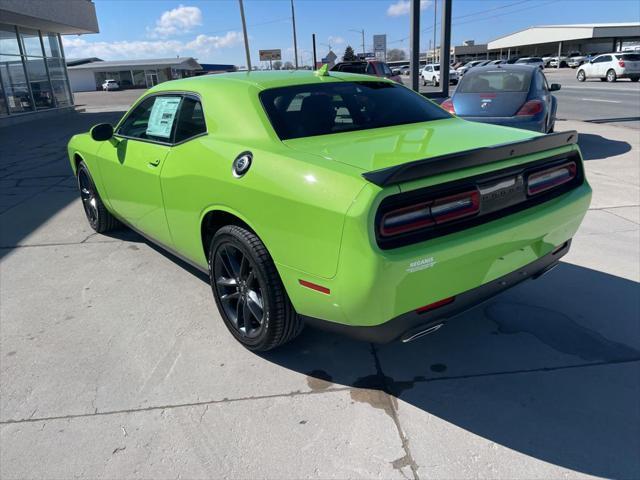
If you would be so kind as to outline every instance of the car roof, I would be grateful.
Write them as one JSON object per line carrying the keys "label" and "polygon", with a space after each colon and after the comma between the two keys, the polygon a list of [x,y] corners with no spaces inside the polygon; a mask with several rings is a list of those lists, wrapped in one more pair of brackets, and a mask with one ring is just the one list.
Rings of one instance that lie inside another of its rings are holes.
{"label": "car roof", "polygon": [[501,70],[508,71],[527,71],[529,72],[538,70],[539,67],[525,64],[500,64],[498,65],[488,65],[480,67],[475,67],[472,72],[481,72]]}
{"label": "car roof", "polygon": [[283,71],[263,71],[237,72],[198,76],[164,82],[150,89],[155,92],[178,90],[201,92],[211,89],[224,88],[224,84],[251,87],[261,90],[273,88],[308,84],[347,81],[372,81],[393,83],[392,81],[379,77],[360,74],[334,71],[329,71],[327,75],[316,75],[315,71],[303,70],[287,70]]}

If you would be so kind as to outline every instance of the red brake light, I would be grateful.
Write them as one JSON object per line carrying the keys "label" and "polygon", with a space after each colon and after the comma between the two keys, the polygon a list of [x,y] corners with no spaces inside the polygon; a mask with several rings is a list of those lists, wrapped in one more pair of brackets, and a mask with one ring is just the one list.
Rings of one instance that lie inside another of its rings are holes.
{"label": "red brake light", "polygon": [[621,59],[618,63],[620,67],[625,67],[625,62],[622,60]]}
{"label": "red brake light", "polygon": [[385,214],[382,218],[380,226],[380,233],[384,236],[389,236],[415,230],[432,225],[435,223],[431,216],[428,202],[393,210]]}
{"label": "red brake light", "polygon": [[518,116],[528,116],[535,115],[543,111],[543,103],[539,100],[532,100],[525,103],[516,114]]}
{"label": "red brake light", "polygon": [[440,106],[444,109],[450,113],[454,114],[456,113],[455,110],[453,103],[451,99],[448,99],[443,102],[442,102]]}
{"label": "red brake light", "polygon": [[449,297],[444,299],[425,306],[421,307],[416,310],[417,313],[424,313],[431,310],[435,309],[453,302],[455,298],[456,297]]}
{"label": "red brake light", "polygon": [[533,195],[538,194],[566,183],[575,178],[577,173],[577,166],[575,162],[570,162],[561,165],[530,174],[527,179],[527,195]]}
{"label": "red brake light", "polygon": [[480,210],[480,193],[476,190],[472,191],[466,192],[450,196],[435,200],[431,206],[431,214],[436,223],[439,224],[475,214]]}

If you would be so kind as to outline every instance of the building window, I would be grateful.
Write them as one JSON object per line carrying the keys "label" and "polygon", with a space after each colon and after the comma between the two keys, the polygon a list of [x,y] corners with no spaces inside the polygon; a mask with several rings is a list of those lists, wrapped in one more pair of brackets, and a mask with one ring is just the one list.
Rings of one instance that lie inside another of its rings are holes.
{"label": "building window", "polygon": [[73,105],[71,93],[69,88],[64,57],[59,35],[55,33],[46,32],[4,24],[0,24],[0,116]]}

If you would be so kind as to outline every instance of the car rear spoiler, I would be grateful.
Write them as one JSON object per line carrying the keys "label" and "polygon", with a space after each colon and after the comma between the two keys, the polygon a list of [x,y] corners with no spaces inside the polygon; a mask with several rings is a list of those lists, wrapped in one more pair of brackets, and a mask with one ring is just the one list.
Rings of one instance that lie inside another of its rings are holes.
{"label": "car rear spoiler", "polygon": [[367,172],[362,174],[365,179],[381,187],[387,186],[426,177],[481,165],[561,147],[577,143],[578,135],[577,131],[566,131],[539,136],[522,141],[513,142],[475,149],[414,161],[396,166]]}

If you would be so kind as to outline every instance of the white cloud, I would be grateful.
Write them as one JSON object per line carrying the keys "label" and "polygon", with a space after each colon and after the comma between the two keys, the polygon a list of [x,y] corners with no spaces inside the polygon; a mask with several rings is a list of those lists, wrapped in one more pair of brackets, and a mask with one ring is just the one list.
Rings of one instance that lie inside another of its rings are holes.
{"label": "white cloud", "polygon": [[156,26],[151,31],[151,36],[160,37],[166,37],[172,35],[186,33],[190,32],[193,28],[202,24],[202,11],[197,7],[193,7],[181,5],[174,9],[164,12],[156,22]]}
{"label": "white cloud", "polygon": [[170,40],[128,41],[107,42],[103,41],[89,42],[83,38],[63,36],[65,55],[69,58],[96,57],[107,60],[156,58],[186,55],[201,58],[211,54],[216,50],[232,47],[243,42],[241,32],[231,31],[222,36],[199,35],[190,41]]}
{"label": "white cloud", "polygon": [[[405,15],[410,13],[410,0],[398,0],[397,2],[390,5],[387,10],[387,15],[392,17]],[[429,7],[431,3],[431,0],[420,0],[420,9],[423,10]]]}
{"label": "white cloud", "polygon": [[333,45],[331,46],[343,44],[345,43],[345,39],[339,36],[329,36],[328,39],[328,44]]}

